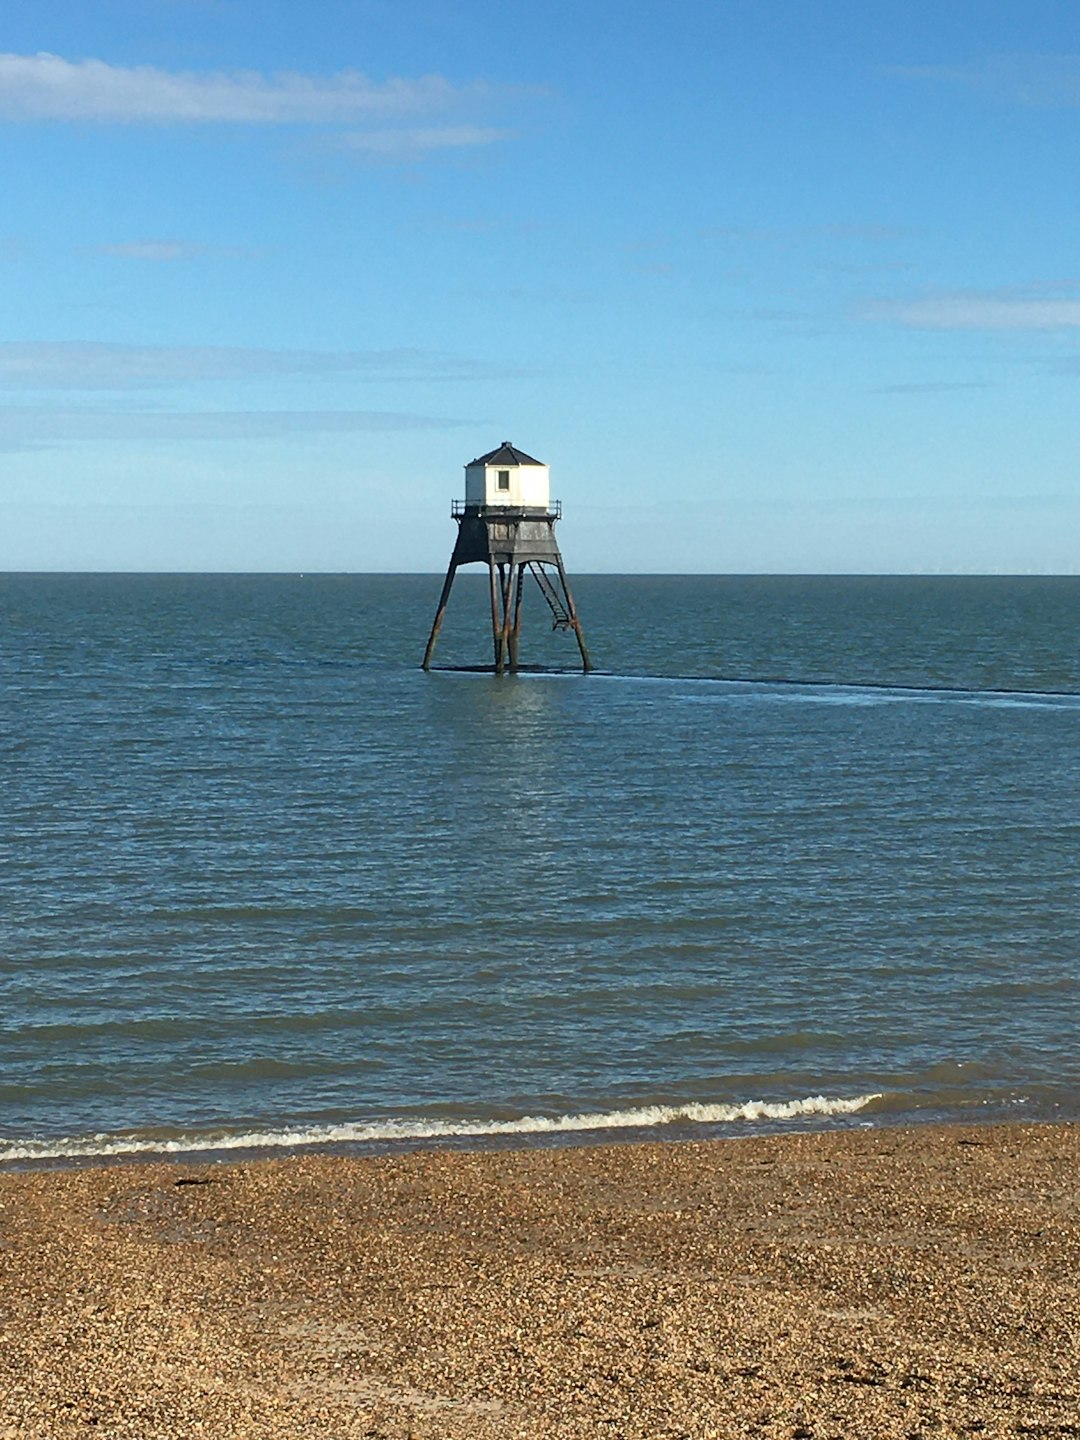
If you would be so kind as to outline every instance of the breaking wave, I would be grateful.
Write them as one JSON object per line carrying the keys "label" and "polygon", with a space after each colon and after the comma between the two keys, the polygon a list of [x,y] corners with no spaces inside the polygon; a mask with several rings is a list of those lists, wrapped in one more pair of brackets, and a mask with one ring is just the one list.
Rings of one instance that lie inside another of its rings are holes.
{"label": "breaking wave", "polygon": [[368,1122],[289,1127],[274,1130],[210,1131],[164,1136],[147,1133],[97,1134],[85,1136],[0,1140],[0,1163],[85,1159],[143,1155],[188,1155],[201,1152],[266,1151],[329,1145],[376,1145],[396,1142],[538,1135],[626,1129],[651,1129],[676,1124],[712,1125],[846,1115],[855,1113],[883,1096],[877,1093],[845,1098],[810,1096],[800,1100],[774,1102],[757,1100],[736,1104],[649,1105],[612,1111],[549,1116],[533,1115],[510,1120],[394,1118]]}

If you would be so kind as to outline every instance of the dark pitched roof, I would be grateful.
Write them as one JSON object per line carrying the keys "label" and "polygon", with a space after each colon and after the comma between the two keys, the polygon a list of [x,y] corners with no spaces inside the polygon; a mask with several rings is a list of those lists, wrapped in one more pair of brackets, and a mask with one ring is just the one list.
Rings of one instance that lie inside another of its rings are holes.
{"label": "dark pitched roof", "polygon": [[500,446],[470,462],[470,465],[505,465],[509,466],[532,465],[543,465],[544,463],[529,456],[513,446],[508,442],[503,442]]}

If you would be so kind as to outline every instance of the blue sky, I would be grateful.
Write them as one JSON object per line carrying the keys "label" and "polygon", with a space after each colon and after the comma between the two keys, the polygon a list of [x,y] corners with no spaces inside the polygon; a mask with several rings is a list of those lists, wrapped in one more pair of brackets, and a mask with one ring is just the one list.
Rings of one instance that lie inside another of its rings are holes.
{"label": "blue sky", "polygon": [[902,0],[294,0],[35,0],[0,19],[0,569],[239,570],[442,570],[454,538],[448,502],[463,492],[462,465],[506,438],[548,462],[565,510],[561,544],[574,571],[1076,572],[1080,526],[1080,199],[1080,15],[1072,1]]}

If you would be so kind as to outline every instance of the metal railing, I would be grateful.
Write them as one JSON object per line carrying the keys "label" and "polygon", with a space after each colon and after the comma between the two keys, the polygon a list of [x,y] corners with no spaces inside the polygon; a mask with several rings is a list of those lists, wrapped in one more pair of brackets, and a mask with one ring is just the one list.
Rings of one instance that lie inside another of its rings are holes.
{"label": "metal railing", "polygon": [[540,517],[555,520],[561,519],[562,513],[561,499],[550,501],[546,507],[514,505],[501,502],[488,504],[469,502],[462,500],[452,500],[451,518],[460,519],[470,513],[495,513],[518,517]]}

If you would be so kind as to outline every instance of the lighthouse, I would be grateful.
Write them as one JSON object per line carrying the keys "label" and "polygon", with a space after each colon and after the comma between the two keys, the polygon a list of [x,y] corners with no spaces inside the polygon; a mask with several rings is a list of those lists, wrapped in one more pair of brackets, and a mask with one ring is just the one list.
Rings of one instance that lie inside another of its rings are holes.
{"label": "lighthouse", "polygon": [[458,567],[472,563],[486,563],[489,573],[495,674],[517,670],[523,593],[527,576],[532,576],[551,611],[554,629],[574,632],[584,672],[592,669],[555,534],[555,524],[561,517],[561,504],[551,500],[549,467],[505,441],[465,466],[465,499],[452,502],[452,516],[458,523],[458,533],[423,659],[423,669],[428,671]]}

